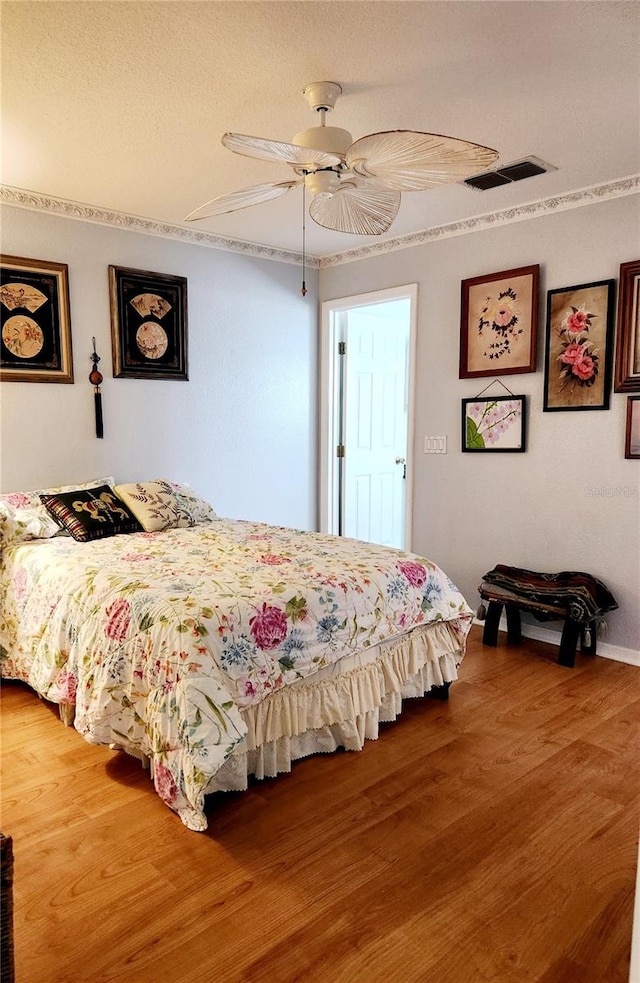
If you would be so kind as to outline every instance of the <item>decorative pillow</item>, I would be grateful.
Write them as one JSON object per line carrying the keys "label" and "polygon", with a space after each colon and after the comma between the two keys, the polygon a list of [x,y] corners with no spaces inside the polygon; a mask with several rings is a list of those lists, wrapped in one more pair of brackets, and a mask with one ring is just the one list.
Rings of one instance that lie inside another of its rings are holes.
{"label": "decorative pillow", "polygon": [[[0,545],[4,547],[12,543],[41,538],[40,534],[42,525],[40,517],[31,510],[24,509],[20,510],[15,509],[8,503],[0,501]],[[47,522],[52,523],[57,532],[58,526],[50,516],[46,515]]]}
{"label": "decorative pillow", "polygon": [[[13,542],[51,538],[60,532],[60,528],[53,518],[48,514],[40,501],[37,507],[21,508],[15,508],[7,501],[0,500],[0,523],[2,527],[0,535],[3,545]],[[5,500],[11,496],[4,496]]]}
{"label": "decorative pillow", "polygon": [[210,522],[217,518],[217,514],[212,506],[186,483],[181,483],[169,482],[170,486],[175,490],[177,496],[184,508],[189,513],[194,524],[205,522]]}
{"label": "decorative pillow", "polygon": [[41,495],[41,501],[51,516],[77,541],[84,542],[123,533],[140,532],[141,527],[137,520],[115,494],[113,489],[106,484],[90,489],[79,489],[54,495]]}
{"label": "decorative pillow", "polygon": [[191,489],[189,485],[172,482],[165,479],[116,485],[114,490],[135,516],[146,532],[158,531],[170,528],[187,527],[204,522],[209,522],[216,518],[216,514],[212,506]]}
{"label": "decorative pillow", "polygon": [[41,495],[50,495],[83,489],[93,488],[105,485],[113,485],[115,479],[111,476],[104,478],[99,478],[75,485],[70,485],[41,489],[35,491],[21,492],[0,495],[0,505],[7,505],[15,511],[14,519],[26,530],[20,538],[31,539],[50,538],[61,533],[61,528],[46,510],[40,498]]}
{"label": "decorative pillow", "polygon": [[146,532],[150,532],[179,527],[187,527],[194,524],[189,512],[171,484],[162,478],[157,480],[118,485],[113,489],[138,520]]}

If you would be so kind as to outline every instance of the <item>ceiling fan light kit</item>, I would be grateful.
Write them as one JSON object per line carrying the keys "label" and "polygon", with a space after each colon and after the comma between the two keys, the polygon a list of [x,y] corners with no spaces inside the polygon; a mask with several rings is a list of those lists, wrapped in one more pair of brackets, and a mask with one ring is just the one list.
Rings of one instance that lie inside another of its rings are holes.
{"label": "ceiling fan light kit", "polygon": [[226,132],[221,140],[224,146],[236,153],[261,160],[287,163],[299,178],[295,180],[259,185],[215,198],[186,215],[185,221],[193,221],[223,214],[279,197],[300,184],[312,196],[308,214],[318,225],[348,234],[379,235],[387,231],[399,211],[402,192],[424,191],[449,183],[457,182],[495,163],[499,154],[490,148],[453,137],[407,130],[393,130],[370,134],[355,141],[347,130],[325,125],[326,113],[332,111],[342,90],[338,82],[322,81],[306,85],[303,94],[312,110],[320,114],[320,124],[298,133],[290,143]]}

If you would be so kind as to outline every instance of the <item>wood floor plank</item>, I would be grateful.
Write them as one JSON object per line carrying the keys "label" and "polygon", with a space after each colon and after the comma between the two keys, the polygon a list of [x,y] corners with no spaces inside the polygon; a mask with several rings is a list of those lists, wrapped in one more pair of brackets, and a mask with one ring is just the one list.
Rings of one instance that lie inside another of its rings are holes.
{"label": "wood floor plank", "polygon": [[202,835],[188,831],[155,795],[148,776],[135,759],[86,743],[23,685],[7,683],[2,686],[2,829],[13,837],[15,858],[14,913],[17,980],[29,983],[428,983],[627,983],[640,809],[638,669],[578,654],[575,670],[557,666],[557,650],[538,642],[484,647],[474,626],[466,659],[448,702],[407,701],[403,715],[360,753],[337,753],[296,762],[290,775],[252,785],[246,793],[215,794],[206,802],[210,829]]}

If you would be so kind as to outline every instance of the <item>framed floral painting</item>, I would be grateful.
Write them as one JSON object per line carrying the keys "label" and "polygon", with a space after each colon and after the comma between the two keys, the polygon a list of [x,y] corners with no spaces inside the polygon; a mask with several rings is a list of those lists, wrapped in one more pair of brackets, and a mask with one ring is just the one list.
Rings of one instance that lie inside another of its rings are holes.
{"label": "framed floral painting", "polygon": [[187,349],[187,281],[185,277],[109,266],[113,367],[114,378],[188,380]]}
{"label": "framed floral painting", "polygon": [[616,335],[616,351],[614,392],[640,391],[640,260],[621,264],[619,280],[618,319]]}
{"label": "framed floral painting", "polygon": [[611,383],[615,280],[610,279],[547,291],[546,339],[543,410],[547,411],[609,409]]}
{"label": "framed floral painting", "polygon": [[0,381],[31,382],[73,383],[73,371],[68,276],[67,264],[2,255],[0,259],[0,312],[1,318]]}
{"label": "framed floral painting", "polygon": [[459,378],[465,378],[534,372],[536,367],[538,320],[539,264],[462,280],[461,288],[461,314]]}
{"label": "framed floral painting", "polygon": [[510,395],[497,397],[472,398],[462,399],[462,451],[485,452],[490,451],[525,452],[526,424],[526,395]]}

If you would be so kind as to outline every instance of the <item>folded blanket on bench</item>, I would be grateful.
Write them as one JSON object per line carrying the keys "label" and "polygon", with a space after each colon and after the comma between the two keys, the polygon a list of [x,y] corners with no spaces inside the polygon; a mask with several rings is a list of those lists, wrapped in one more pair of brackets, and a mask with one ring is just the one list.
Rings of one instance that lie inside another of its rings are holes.
{"label": "folded blanket on bench", "polygon": [[582,572],[564,571],[556,574],[536,572],[510,566],[499,564],[483,576],[483,582],[503,587],[525,599],[568,608],[571,619],[580,623],[588,623],[605,612],[618,609],[617,603],[607,587],[597,578]]}

